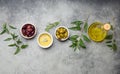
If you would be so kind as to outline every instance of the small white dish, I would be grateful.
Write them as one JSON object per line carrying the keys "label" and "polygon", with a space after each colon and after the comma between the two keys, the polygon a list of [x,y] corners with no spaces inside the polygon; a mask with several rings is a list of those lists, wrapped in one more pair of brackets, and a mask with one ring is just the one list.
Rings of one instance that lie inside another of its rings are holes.
{"label": "small white dish", "polygon": [[[58,26],[60,27],[57,27],[55,31],[55,35],[56,39],[61,40],[59,41],[64,41],[68,39],[69,37],[69,31],[67,27],[63,26]],[[65,38],[58,38],[57,35],[57,30],[60,28],[64,28],[65,29],[67,33],[67,37]]]}
{"label": "small white dish", "polygon": [[37,42],[40,47],[45,48],[49,48],[53,43],[53,38],[51,34],[47,32],[42,32],[44,33],[40,33],[37,38]]}
{"label": "small white dish", "polygon": [[[22,25],[20,29],[20,33],[23,38],[28,39],[32,39],[34,37],[36,37],[34,36],[38,33],[37,32],[35,25],[29,23],[25,23],[27,24]],[[23,27],[26,25],[32,25],[33,28],[34,26],[34,34],[31,36],[29,36],[25,35],[27,36],[24,35],[22,29],[23,31]]]}

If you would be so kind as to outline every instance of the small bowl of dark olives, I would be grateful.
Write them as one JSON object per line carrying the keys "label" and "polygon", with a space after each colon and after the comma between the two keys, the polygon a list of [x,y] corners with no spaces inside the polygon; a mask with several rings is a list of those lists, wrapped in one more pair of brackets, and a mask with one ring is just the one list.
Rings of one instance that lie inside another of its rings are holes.
{"label": "small bowl of dark olives", "polygon": [[36,27],[33,25],[28,23],[26,24],[25,24],[21,27],[20,32],[22,37],[26,39],[30,39],[34,37],[35,37],[36,33]]}

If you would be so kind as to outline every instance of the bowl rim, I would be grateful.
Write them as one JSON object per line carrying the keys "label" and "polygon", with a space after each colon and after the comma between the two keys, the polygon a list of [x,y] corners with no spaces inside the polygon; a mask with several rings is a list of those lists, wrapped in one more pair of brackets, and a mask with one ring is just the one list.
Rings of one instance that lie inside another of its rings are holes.
{"label": "bowl rim", "polygon": [[[39,34],[37,38],[37,42],[40,47],[45,48],[49,48],[53,43],[53,37],[50,33],[46,32],[43,32]],[[47,46],[42,46],[39,41],[39,37],[43,34],[46,34],[50,36],[51,38],[51,43]]]}
{"label": "bowl rim", "polygon": [[[67,27],[63,26],[60,26],[56,28],[54,34],[55,34],[55,38],[61,41],[64,41],[68,39],[69,37],[69,31]],[[59,28],[62,27],[66,29],[67,29],[68,35],[65,39],[58,39],[56,35],[56,32],[58,28]]]}
{"label": "bowl rim", "polygon": [[[36,36],[37,32],[37,29],[35,25],[30,23],[26,23],[22,25],[20,29],[20,34],[23,38],[27,39],[31,39]],[[33,36],[29,37],[23,35],[22,30],[23,26],[27,24],[30,24],[34,26],[35,28],[35,32]]]}

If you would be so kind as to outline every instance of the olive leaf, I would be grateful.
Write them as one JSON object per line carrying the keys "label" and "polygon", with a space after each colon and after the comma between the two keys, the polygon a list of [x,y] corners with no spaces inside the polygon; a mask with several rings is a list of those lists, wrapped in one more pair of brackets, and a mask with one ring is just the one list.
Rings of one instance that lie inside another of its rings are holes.
{"label": "olive leaf", "polygon": [[79,48],[79,46],[77,38],[80,36],[77,35],[73,35],[69,38],[72,42],[72,43],[69,47],[73,48],[75,52],[77,48],[78,50]]}
{"label": "olive leaf", "polygon": [[8,38],[3,41],[9,41],[13,38]]}
{"label": "olive leaf", "polygon": [[107,35],[105,39],[110,40],[113,38],[113,34],[109,35]]}
{"label": "olive leaf", "polygon": [[78,35],[74,35],[69,38],[71,41],[76,41],[79,36]]}
{"label": "olive leaf", "polygon": [[80,21],[78,20],[70,23],[78,26],[79,26],[84,23],[82,22],[84,21]]}
{"label": "olive leaf", "polygon": [[5,22],[3,25],[3,29],[6,29],[7,28],[7,24]]}
{"label": "olive leaf", "polygon": [[12,38],[15,40],[18,36],[19,35],[15,35],[15,33],[11,33]]}
{"label": "olive leaf", "polygon": [[0,34],[1,35],[5,33],[6,31],[7,30],[3,30]]}
{"label": "olive leaf", "polygon": [[72,43],[72,45],[68,46],[74,49],[75,52],[77,48],[77,44],[76,43]]}
{"label": "olive leaf", "polygon": [[3,29],[1,33],[0,34],[1,35],[5,33],[9,33],[9,31],[7,27],[7,24],[5,22],[2,27],[3,27]]}
{"label": "olive leaf", "polygon": [[112,43],[112,41],[106,41],[106,43]]}
{"label": "olive leaf", "polygon": [[87,20],[84,25],[84,30],[87,34],[88,25]]}
{"label": "olive leaf", "polygon": [[18,46],[14,54],[16,55],[17,54],[20,52],[20,48]]}
{"label": "olive leaf", "polygon": [[15,43],[13,44],[8,45],[8,46],[13,47],[13,46],[17,46]]}
{"label": "olive leaf", "polygon": [[82,39],[79,40],[79,44],[82,48],[86,48],[86,47]]}
{"label": "olive leaf", "polygon": [[113,26],[111,24],[111,30],[113,30]]}
{"label": "olive leaf", "polygon": [[3,30],[5,30],[9,35],[9,30],[6,23],[4,23],[3,26]]}
{"label": "olive leaf", "polygon": [[17,41],[17,44],[21,44],[22,42],[19,38]]}
{"label": "olive leaf", "polygon": [[117,51],[117,45],[114,43],[110,45],[106,45],[109,47],[114,51]]}
{"label": "olive leaf", "polygon": [[25,44],[21,45],[21,48],[24,49],[28,47],[28,45],[23,45]]}
{"label": "olive leaf", "polygon": [[17,28],[11,25],[8,26],[12,29],[17,29]]}
{"label": "olive leaf", "polygon": [[69,28],[69,29],[77,31],[77,30],[81,30],[81,26],[80,25],[84,23],[81,21],[75,21],[70,23],[76,26],[74,26]]}
{"label": "olive leaf", "polygon": [[8,28],[6,28],[6,31],[9,35],[9,31]]}
{"label": "olive leaf", "polygon": [[74,51],[76,51],[77,47],[76,48],[75,46]]}
{"label": "olive leaf", "polygon": [[82,34],[83,38],[86,42],[90,42],[90,40],[87,36]]}
{"label": "olive leaf", "polygon": [[114,42],[112,45],[113,51],[116,51],[117,50],[117,46]]}
{"label": "olive leaf", "polygon": [[112,47],[112,45],[107,45],[108,47]]}
{"label": "olive leaf", "polygon": [[54,24],[54,26],[58,26],[56,25],[60,24],[60,22],[55,22],[51,24]]}
{"label": "olive leaf", "polygon": [[72,45],[68,46],[74,48],[77,46],[77,42],[72,42]]}
{"label": "olive leaf", "polygon": [[77,30],[81,30],[81,27],[70,27],[69,29],[77,31]]}
{"label": "olive leaf", "polygon": [[75,52],[77,50],[75,49],[80,49],[79,46],[78,40],[75,41],[74,42],[73,40],[72,45],[68,46],[74,49]]}
{"label": "olive leaf", "polygon": [[50,28],[51,30],[52,28],[57,26],[60,22],[56,22],[52,23],[46,26],[45,31],[49,32]]}

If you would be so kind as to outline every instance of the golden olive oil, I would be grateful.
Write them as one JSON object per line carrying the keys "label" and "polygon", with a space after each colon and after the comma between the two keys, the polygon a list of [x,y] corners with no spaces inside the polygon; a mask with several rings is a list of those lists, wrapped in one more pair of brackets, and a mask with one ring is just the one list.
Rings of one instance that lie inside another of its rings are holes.
{"label": "golden olive oil", "polygon": [[107,32],[103,27],[103,23],[99,22],[95,22],[93,23],[92,23],[88,29],[88,34],[90,38],[94,41],[98,41],[96,42],[104,40],[107,34]]}

